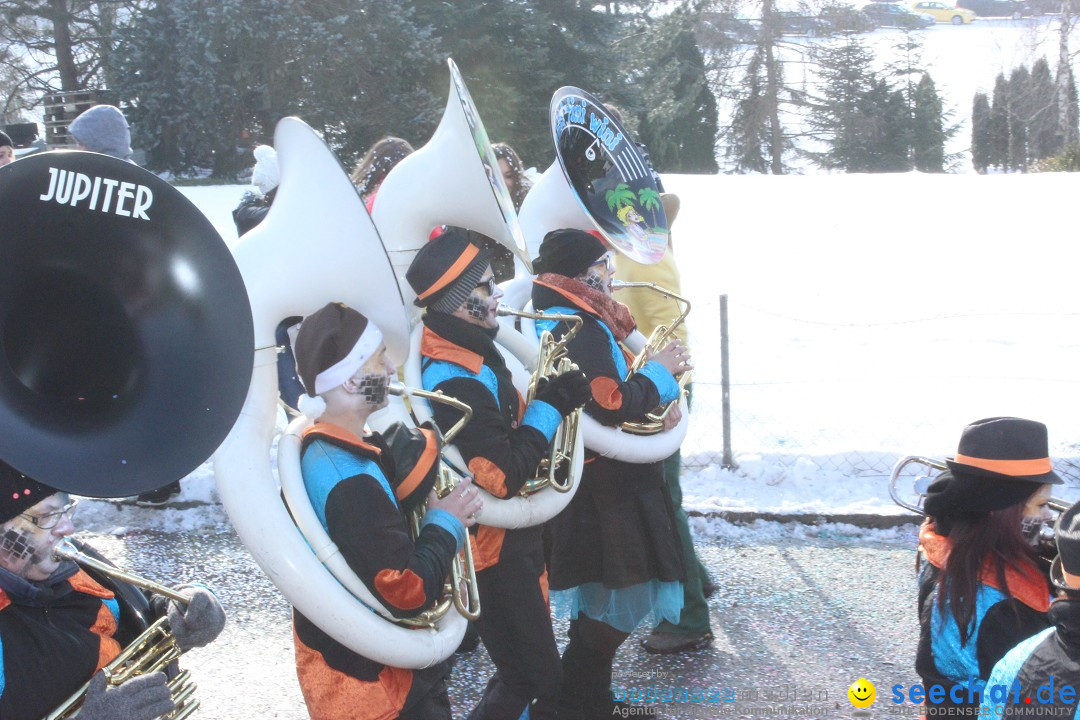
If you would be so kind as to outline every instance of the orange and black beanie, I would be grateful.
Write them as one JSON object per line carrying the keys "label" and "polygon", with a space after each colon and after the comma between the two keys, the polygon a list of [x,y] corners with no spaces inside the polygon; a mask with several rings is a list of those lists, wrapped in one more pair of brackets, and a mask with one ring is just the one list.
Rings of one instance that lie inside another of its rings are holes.
{"label": "orange and black beanie", "polygon": [[417,296],[414,302],[418,307],[429,307],[439,312],[450,313],[460,307],[476,286],[490,263],[491,251],[481,247],[472,241],[470,232],[461,228],[450,226],[421,248],[406,272],[406,278]]}

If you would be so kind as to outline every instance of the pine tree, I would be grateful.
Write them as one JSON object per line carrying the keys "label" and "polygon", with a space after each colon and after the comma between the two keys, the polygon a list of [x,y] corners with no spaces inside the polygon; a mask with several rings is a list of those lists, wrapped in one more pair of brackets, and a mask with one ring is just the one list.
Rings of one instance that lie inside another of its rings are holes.
{"label": "pine tree", "polygon": [[916,87],[912,121],[912,143],[914,168],[922,172],[940,173],[945,171],[945,147],[947,136],[943,106],[934,82],[928,73],[924,73]]}
{"label": "pine tree", "polygon": [[881,162],[877,146],[883,134],[884,119],[882,113],[888,92],[887,85],[878,82],[872,70],[872,53],[858,37],[848,36],[838,45],[822,46],[817,57],[823,84],[823,97],[815,100],[808,117],[808,123],[817,137],[826,143],[828,150],[824,152],[809,151],[805,154],[822,168],[843,170],[847,172],[869,172]]}
{"label": "pine tree", "polygon": [[735,171],[741,173],[753,172],[758,173],[767,173],[770,154],[768,148],[769,138],[768,115],[764,95],[765,84],[764,69],[764,53],[760,47],[756,47],[747,65],[744,84],[744,95],[736,101],[735,110],[727,138],[726,155],[733,161]]}
{"label": "pine tree", "polygon": [[640,67],[651,67],[653,71],[645,74],[638,83],[645,106],[640,127],[640,140],[648,145],[654,167],[659,171],[701,173],[715,173],[718,169],[715,156],[718,132],[716,99],[706,77],[704,61],[693,32],[697,15],[687,7],[669,14],[657,22],[639,48]]}
{"label": "pine tree", "polygon": [[989,140],[988,166],[1007,169],[1009,146],[1008,98],[1009,86],[1003,73],[999,73],[995,81],[987,129]]}
{"label": "pine tree", "polygon": [[1013,69],[1008,80],[1008,92],[1006,105],[1008,126],[1007,163],[1008,168],[1026,172],[1028,165],[1028,120],[1027,109],[1030,103],[1030,73],[1024,65]]}
{"label": "pine tree", "polygon": [[1056,154],[1060,150],[1059,139],[1057,135],[1057,110],[1056,93],[1048,62],[1045,58],[1039,58],[1032,66],[1028,92],[1027,112],[1029,161],[1049,157]]}
{"label": "pine tree", "polygon": [[985,173],[990,164],[990,156],[992,152],[990,130],[990,117],[991,111],[989,101],[985,93],[978,92],[974,97],[972,113],[972,141],[971,148],[973,168],[979,173]]}

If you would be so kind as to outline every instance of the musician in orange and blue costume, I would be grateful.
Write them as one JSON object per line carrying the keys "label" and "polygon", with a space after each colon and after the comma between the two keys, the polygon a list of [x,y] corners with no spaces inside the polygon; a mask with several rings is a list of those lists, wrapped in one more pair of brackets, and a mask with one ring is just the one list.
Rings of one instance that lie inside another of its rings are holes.
{"label": "musician in orange and blue costume", "polygon": [[1054,471],[1048,452],[1047,426],[1039,422],[1012,417],[996,417],[979,420],[964,428],[956,455],[946,459],[947,470],[939,474],[929,488],[924,506],[928,517],[920,529],[919,586],[920,636],[915,667],[926,689],[936,685],[944,688],[943,700],[936,706],[940,714],[977,714],[983,689],[995,664],[1015,645],[1047,628],[1051,594],[1047,569],[1035,549],[1048,515],[1047,505],[1051,486],[1063,482]]}
{"label": "musician in orange and blue costume", "polygon": [[[654,707],[625,707],[613,698],[611,688],[613,657],[634,628],[648,617],[678,624],[683,601],[683,561],[672,499],[665,481],[663,462],[630,463],[589,453],[586,457],[580,488],[566,509],[549,523],[552,539],[550,570],[553,605],[558,613],[570,618],[569,642],[562,656],[564,681],[560,707],[560,718],[589,719],[609,716],[621,710],[648,717]],[[627,376],[631,359],[618,344],[636,327],[629,310],[610,296],[615,263],[612,252],[594,235],[580,230],[562,229],[547,233],[533,266],[537,272],[532,297],[535,310],[579,316],[584,324],[567,345],[568,356],[588,377],[591,395],[583,410],[602,424],[612,426],[639,420],[659,405],[676,400],[681,392],[673,375],[693,368],[686,348],[677,339],[655,352],[639,371]],[[566,322],[537,321],[537,333],[548,329],[558,339],[566,333]],[[676,404],[665,419],[665,428],[671,429],[682,416]]]}
{"label": "musician in orange and blue costume", "polygon": [[[151,673],[134,678],[117,687],[108,686],[101,669],[119,655],[123,644],[134,639],[121,633],[122,614],[133,612],[115,598],[114,592],[93,579],[73,561],[54,558],[54,549],[76,530],[72,518],[77,503],[67,494],[42,484],[0,461],[0,716],[6,720],[38,720],[58,707],[90,680],[78,717],[83,720],[152,720],[174,709],[164,673]],[[180,591],[192,598],[185,608],[171,599],[165,607],[178,645],[183,651],[209,643],[222,631],[225,621],[224,609],[206,588],[188,588]]]}
{"label": "musician in orange and blue costume", "polygon": [[[301,466],[307,494],[320,521],[350,567],[385,608],[396,618],[411,618],[438,602],[451,566],[482,503],[467,478],[442,500],[432,492],[439,466],[440,440],[435,430],[395,424],[382,434],[364,432],[368,415],[387,404],[388,385],[396,369],[387,359],[380,329],[355,310],[333,302],[303,320],[294,346],[298,373],[308,393],[300,397],[300,410],[317,421],[303,436]],[[388,667],[347,648],[298,611],[293,611],[298,680],[313,720],[390,720],[450,720],[451,714],[446,686],[451,660],[420,670]],[[426,499],[428,505],[415,540],[407,527],[407,513]]]}
{"label": "musician in orange and blue costume", "polygon": [[[424,389],[442,391],[472,406],[472,418],[454,440],[477,484],[498,498],[514,497],[534,474],[563,418],[582,405],[588,396],[588,384],[580,371],[569,372],[547,381],[527,406],[516,389],[495,341],[499,326],[495,312],[502,293],[495,283],[489,252],[475,233],[450,227],[419,250],[405,277],[417,294],[416,305],[426,308],[421,348]],[[561,679],[559,658],[548,609],[541,526],[507,530],[480,524],[476,527],[474,556],[482,611],[477,627],[496,669],[478,705],[469,716],[471,720],[517,719],[527,707],[531,720],[555,717]],[[434,409],[436,424],[447,429],[459,419],[458,412],[436,404]]]}

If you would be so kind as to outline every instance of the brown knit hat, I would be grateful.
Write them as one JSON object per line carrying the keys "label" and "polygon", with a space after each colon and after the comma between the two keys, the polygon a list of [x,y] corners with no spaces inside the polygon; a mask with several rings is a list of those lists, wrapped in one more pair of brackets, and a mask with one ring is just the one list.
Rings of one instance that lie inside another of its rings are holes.
{"label": "brown knit hat", "polygon": [[448,226],[445,231],[431,240],[418,251],[406,273],[406,278],[417,296],[414,302],[418,307],[429,307],[440,312],[449,313],[461,306],[475,287],[490,263],[491,252],[473,241],[474,233],[462,228]]}
{"label": "brown knit hat", "polygon": [[20,472],[0,459],[0,523],[5,523],[58,491],[40,483]]}
{"label": "brown knit hat", "polygon": [[309,396],[319,395],[340,385],[352,377],[364,362],[374,354],[382,340],[382,333],[359,312],[341,303],[330,303],[302,320],[293,349],[296,359],[297,372]]}

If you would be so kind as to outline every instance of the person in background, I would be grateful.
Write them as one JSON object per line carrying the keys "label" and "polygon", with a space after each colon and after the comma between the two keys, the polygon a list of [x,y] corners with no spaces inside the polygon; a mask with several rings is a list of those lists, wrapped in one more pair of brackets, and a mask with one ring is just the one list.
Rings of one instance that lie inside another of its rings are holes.
{"label": "person in background", "polygon": [[[294,345],[298,370],[307,392],[300,400],[300,410],[315,421],[302,438],[301,471],[313,507],[326,532],[352,570],[386,609],[398,618],[414,617],[440,600],[452,562],[466,540],[467,531],[483,503],[466,477],[447,496],[439,500],[433,490],[440,464],[441,438],[430,428],[411,428],[397,422],[384,433],[366,433],[365,424],[370,414],[387,405],[389,383],[397,371],[387,357],[380,329],[357,311],[339,303],[331,303],[303,319]],[[299,682],[311,717],[317,720],[381,720],[400,717],[415,720],[451,720],[451,711],[446,686],[451,666],[450,659],[420,670],[389,667],[350,650],[294,609],[294,639]],[[426,500],[428,504],[415,539],[409,531],[408,514]]]}
{"label": "person in background", "polygon": [[[993,698],[986,691],[981,706],[981,717],[1076,717],[1080,709],[1077,692],[1080,688],[1080,503],[1076,503],[1061,514],[1055,525],[1055,538],[1058,554],[1051,567],[1051,581],[1060,594],[1050,605],[1049,614],[1050,627],[1020,643],[995,664],[987,682],[987,688],[999,686],[1009,689],[1007,694]],[[1061,691],[1066,685],[1075,691],[1070,695]],[[1042,686],[1050,687],[1049,696],[1046,690],[1039,691]]]}
{"label": "person in background", "polygon": [[520,211],[523,202],[533,184],[527,174],[523,163],[513,147],[505,143],[493,143],[492,148],[498,160],[500,170],[511,196],[516,211]]}
{"label": "person in background", "polygon": [[77,149],[105,154],[123,160],[132,162],[132,151],[129,125],[124,115],[117,107],[110,105],[96,105],[83,112],[68,125],[68,133],[76,142]]}
{"label": "person in background", "polygon": [[[527,405],[516,389],[507,366],[494,342],[499,328],[495,312],[502,293],[495,284],[489,253],[473,241],[474,233],[452,227],[420,248],[405,276],[417,295],[416,305],[425,308],[421,344],[423,389],[448,394],[473,407],[472,417],[454,440],[476,483],[498,498],[512,498],[533,478],[561,421],[589,398],[586,377],[576,369],[544,382]],[[541,525],[509,530],[480,524],[475,528],[474,555],[482,612],[476,624],[496,670],[469,719],[474,720],[516,720],[527,707],[532,720],[556,717],[560,688],[560,661],[548,610]],[[459,412],[435,404],[433,417],[440,428],[450,428],[460,417]]]}
{"label": "person in background", "polygon": [[[117,602],[114,593],[94,580],[73,561],[54,558],[54,549],[76,530],[72,520],[77,503],[68,494],[43,485],[0,460],[0,716],[6,720],[38,720],[55,709],[89,680],[90,684],[78,717],[82,720],[153,720],[174,708],[163,672],[146,674],[112,688],[100,670],[119,655],[123,643],[135,639],[116,637],[122,613],[131,611]],[[225,611],[210,591],[201,587],[182,587],[179,591],[192,599],[186,607],[171,599],[165,607],[175,639],[183,652],[213,641],[225,627]]]}
{"label": "person in background", "polygon": [[[613,695],[612,677],[614,657],[631,632],[648,617],[678,624],[683,601],[683,555],[671,495],[665,482],[662,462],[626,462],[589,453],[577,491],[566,509],[551,520],[550,588],[556,613],[570,618],[569,641],[562,656],[563,678],[559,717],[569,720],[591,720],[616,714],[655,717],[656,708],[627,706]],[[533,263],[537,272],[531,297],[538,312],[575,313],[584,323],[567,345],[568,356],[589,378],[590,397],[583,410],[604,426],[639,420],[656,406],[676,400],[680,393],[675,374],[693,369],[688,351],[678,339],[657,350],[640,370],[629,376],[626,358],[619,344],[636,326],[627,308],[610,297],[614,266],[613,253],[594,235],[574,228],[548,232]],[[565,322],[539,321],[536,332],[549,329],[557,340],[568,331]],[[676,404],[664,419],[665,429],[673,428],[682,415]]]}
{"label": "person in background", "polygon": [[361,196],[369,213],[372,212],[376,195],[379,187],[393,168],[415,150],[406,140],[392,136],[385,136],[372,145],[352,171],[351,179]]}
{"label": "person in background", "polygon": [[920,529],[918,602],[921,628],[915,667],[926,688],[940,684],[945,690],[944,700],[936,706],[941,713],[977,713],[981,692],[994,666],[1013,646],[1047,628],[1051,587],[1034,548],[1048,514],[1046,506],[1051,485],[1063,482],[1054,471],[1048,453],[1047,427],[1039,422],[1013,417],[994,417],[976,421],[963,429],[956,456],[945,459],[948,469],[939,474],[928,489],[924,507],[928,517]]}
{"label": "person in background", "polygon": [[15,159],[13,143],[9,135],[0,130],[0,167],[11,164]]}
{"label": "person in background", "polygon": [[[680,483],[681,451],[677,451],[664,461],[664,474],[675,509],[676,526],[679,533],[687,575],[684,585],[683,607],[678,624],[663,621],[640,643],[649,653],[674,653],[698,649],[709,644],[713,639],[707,598],[714,588],[706,570],[696,555],[686,513],[682,506],[682,492]],[[619,291],[618,297],[629,309],[640,331],[647,337],[660,325],[670,325],[681,309],[678,303],[646,288],[629,288]],[[615,256],[615,279],[630,282],[650,282],[681,295],[680,276],[673,253],[670,234],[668,249],[661,261],[651,265],[638,263],[621,254]],[[670,229],[680,208],[678,196],[666,192],[661,197]],[[686,343],[686,328],[685,323],[673,336]]]}
{"label": "person in background", "polygon": [[272,204],[280,181],[280,173],[276,152],[273,147],[266,145],[259,145],[254,148],[253,154],[256,161],[252,171],[251,183],[257,188],[258,194],[249,190],[244,193],[239,204],[232,212],[238,236],[242,236],[256,226],[264,219]]}
{"label": "person in background", "polygon": [[[503,143],[495,143],[491,145],[498,161],[500,171],[509,190],[515,210],[519,211],[526,195],[531,188],[532,182],[527,175],[523,164],[517,153],[510,145]],[[498,284],[515,277],[514,255],[509,249],[493,241],[489,241],[484,247],[491,252],[491,263]]]}

